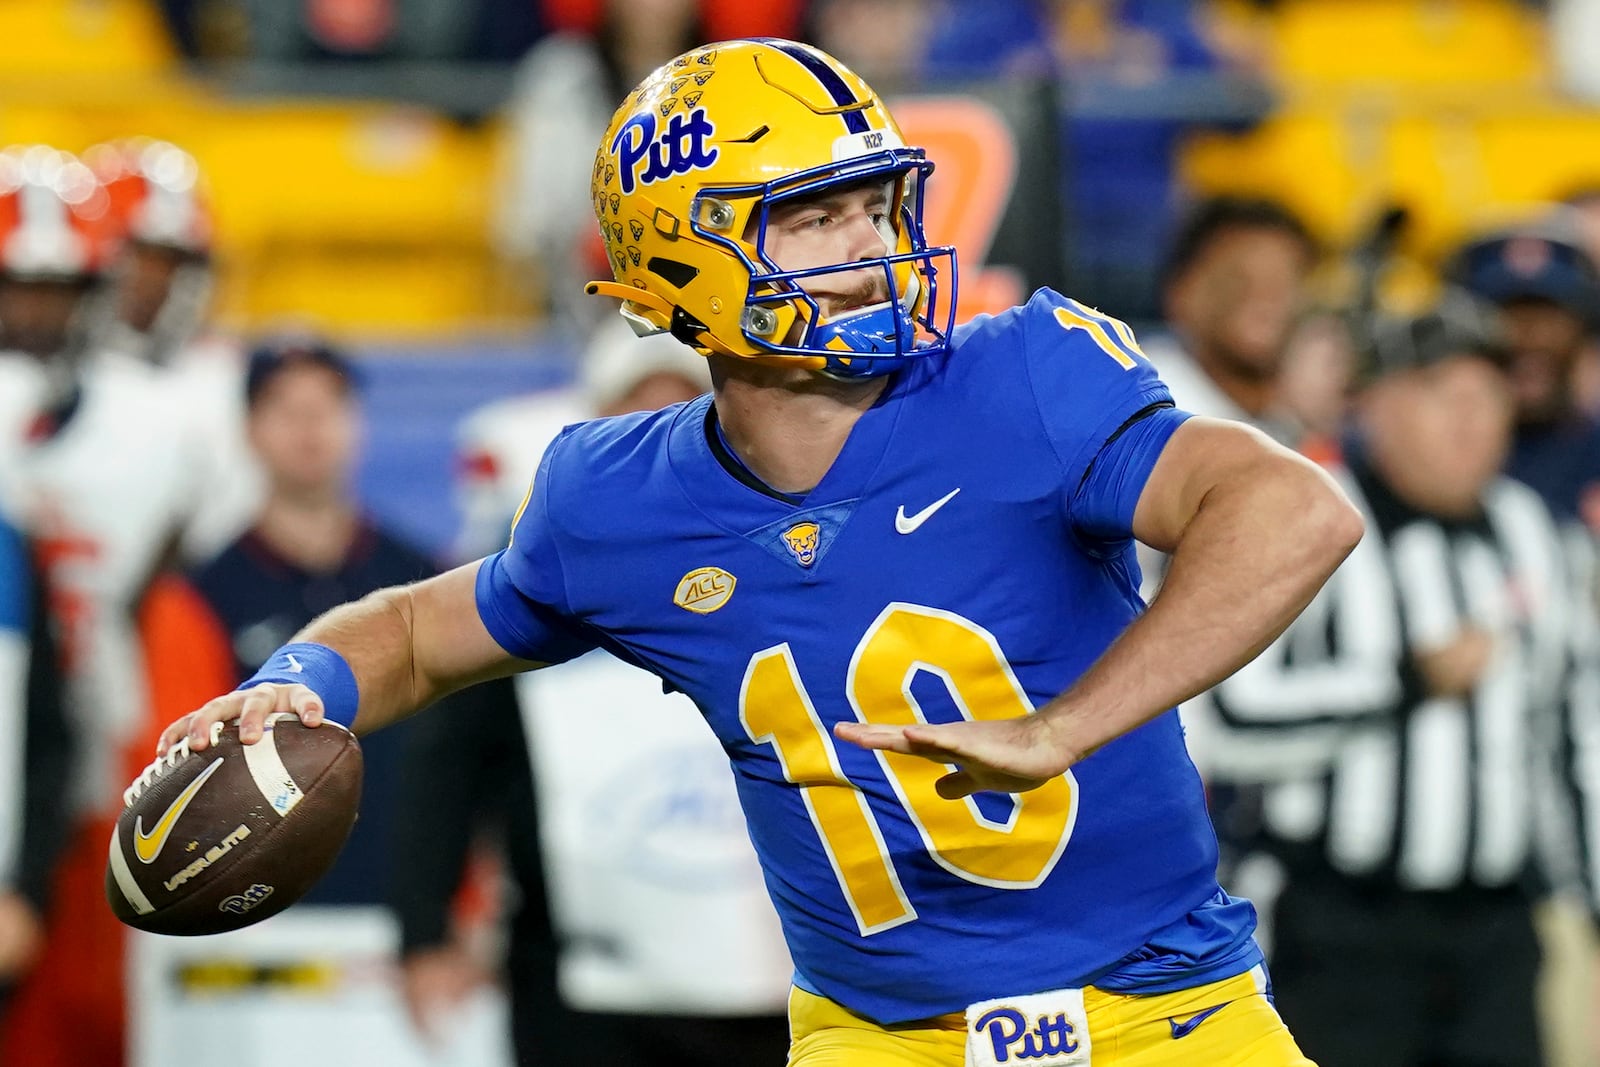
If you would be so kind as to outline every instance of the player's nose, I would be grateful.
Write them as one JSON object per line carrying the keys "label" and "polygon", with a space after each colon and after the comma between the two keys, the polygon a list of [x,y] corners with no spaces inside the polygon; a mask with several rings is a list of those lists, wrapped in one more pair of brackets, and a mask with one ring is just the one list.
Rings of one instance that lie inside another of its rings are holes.
{"label": "player's nose", "polygon": [[889,248],[886,238],[874,221],[871,214],[864,211],[851,213],[847,221],[848,245],[848,259],[857,260],[877,258],[888,254]]}

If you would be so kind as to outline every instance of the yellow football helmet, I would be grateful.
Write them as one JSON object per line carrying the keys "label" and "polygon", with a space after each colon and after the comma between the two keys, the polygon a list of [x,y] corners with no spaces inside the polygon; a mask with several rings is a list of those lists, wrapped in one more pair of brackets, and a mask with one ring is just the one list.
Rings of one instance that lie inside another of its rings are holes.
{"label": "yellow football helmet", "polygon": [[[944,352],[953,323],[956,280],[955,249],[927,246],[921,228],[922,184],[933,168],[921,149],[908,147],[884,105],[860,78],[820,50],[783,39],[750,39],[713,44],[690,51],[658,69],[627,97],[610,122],[596,157],[590,189],[615,280],[591,282],[587,291],[621,298],[623,315],[640,334],[668,331],[698,350],[857,378],[886,373],[910,358]],[[890,225],[894,245],[887,255],[800,271],[782,271],[764,251],[769,211],[773,203],[873,180],[891,183]],[[809,277],[876,266],[885,272],[890,300],[827,318],[801,284]]]}

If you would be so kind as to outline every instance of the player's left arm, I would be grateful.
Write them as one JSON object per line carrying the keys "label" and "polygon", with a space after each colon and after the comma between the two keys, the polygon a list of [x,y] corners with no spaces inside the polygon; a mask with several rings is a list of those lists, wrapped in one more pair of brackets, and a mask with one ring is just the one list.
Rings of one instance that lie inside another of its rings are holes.
{"label": "player's left arm", "polygon": [[1225,679],[1267,647],[1303,609],[1360,540],[1364,520],[1331,477],[1314,464],[1242,423],[1197,417],[1186,420],[1171,436],[1137,499],[1132,528],[1139,541],[1171,554],[1171,564],[1160,595],[1071,690],[1041,709],[1078,758]]}
{"label": "player's left arm", "polygon": [[941,796],[958,797],[980,790],[1028,790],[1059,774],[1100,747],[1221,681],[1264,649],[1304,607],[1362,536],[1363,519],[1331,478],[1314,465],[1241,423],[1190,417],[1171,433],[1138,494],[1131,525],[1137,539],[1173,555],[1163,591],[1073,686],[1028,717],[903,728],[847,724],[838,736],[874,748],[887,748],[961,766],[938,784]]}

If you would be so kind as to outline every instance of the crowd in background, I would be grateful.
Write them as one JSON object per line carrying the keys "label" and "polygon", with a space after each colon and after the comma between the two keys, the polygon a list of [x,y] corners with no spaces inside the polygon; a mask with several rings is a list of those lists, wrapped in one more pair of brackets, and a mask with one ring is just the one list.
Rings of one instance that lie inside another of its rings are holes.
{"label": "crowd in background", "polygon": [[[1016,0],[978,5],[913,0],[418,2],[318,0],[292,5],[169,0],[161,6],[184,53],[199,60],[477,59],[515,63],[493,241],[543,308],[539,328],[569,338],[580,354],[570,387],[502,400],[465,418],[458,432],[459,539],[437,560],[369,516],[353,487],[363,446],[360,356],[306,329],[233,337],[212,322],[216,237],[204,173],[181,147],[145,138],[0,151],[0,1067],[104,1067],[150,1062],[128,979],[152,945],[118,927],[102,899],[105,847],[124,787],[149,760],[156,726],[236,684],[318,612],[381,586],[415,579],[499,547],[544,447],[567,422],[670,405],[708,388],[703,362],[668,336],[639,340],[580,285],[609,275],[586,184],[594,145],[626,87],[694,43],[747,33],[798,36],[831,52],[890,95],[999,82],[1138,87],[1162,78],[1263,76],[1251,44],[1221,31],[1208,6],[1172,0]],[[1510,228],[1461,234],[1434,266],[1429,298],[1399,309],[1384,298],[1405,213],[1384,218],[1360,248],[1331,248],[1285,203],[1254,197],[1198,198],[1183,188],[1174,158],[1191,129],[1254,121],[1246,112],[1142,115],[1061,107],[1047,126],[1057,185],[1014,194],[1055,200],[1059,229],[1022,226],[1057,266],[1027,275],[1134,323],[1181,408],[1250,422],[1330,467],[1367,514],[1368,539],[1298,623],[1254,664],[1183,712],[1194,756],[1210,784],[1229,888],[1257,900],[1284,1019],[1320,1064],[1600,1063],[1593,923],[1600,918],[1600,268],[1600,176]],[[521,1063],[781,1063],[789,967],[718,749],[684,697],[599,652],[560,670],[475,689],[367,741],[361,822],[337,867],[301,908],[359,908],[393,927],[393,1012],[371,1021],[439,1046],[475,990],[499,981],[510,993],[509,1038]],[[622,743],[596,754],[584,735],[600,717]],[[963,271],[1009,261],[999,241],[963,260]],[[1146,592],[1158,596],[1162,560],[1149,558]],[[1552,18],[1582,18],[1584,5],[1551,3]]]}

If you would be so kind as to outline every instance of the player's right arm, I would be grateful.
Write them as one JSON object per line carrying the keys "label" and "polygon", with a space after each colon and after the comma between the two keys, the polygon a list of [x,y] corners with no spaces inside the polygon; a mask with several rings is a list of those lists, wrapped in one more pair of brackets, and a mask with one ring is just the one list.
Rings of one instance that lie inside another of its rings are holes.
{"label": "player's right arm", "polygon": [[365,735],[412,713],[447,694],[475,683],[572,658],[597,646],[593,635],[575,622],[567,594],[556,525],[551,516],[552,482],[563,481],[582,486],[581,448],[571,449],[567,464],[561,460],[565,431],[547,450],[514,525],[511,544],[501,552],[415,584],[381,590],[321,615],[269,659],[260,672],[234,692],[217,698],[169,726],[158,741],[159,754],[186,737],[192,751],[208,747],[212,724],[240,719],[240,739],[248,744],[260,738],[267,715],[280,711],[294,713],[310,726],[331,718]]}
{"label": "player's right arm", "polygon": [[[327,647],[346,661],[360,697],[354,727],[358,733],[370,733],[470,684],[537,667],[541,664],[513,656],[489,633],[479,611],[476,589],[479,569],[491,561],[480,560],[415,584],[384,589],[322,615],[296,636],[290,648],[306,642]],[[259,739],[267,715],[280,711],[292,712],[308,725],[320,725],[327,711],[325,696],[306,684],[264,682],[217,698],[171,724],[161,736],[157,751],[161,753],[187,735],[191,749],[202,750],[209,744],[211,723],[240,720],[240,738],[247,743]]]}

